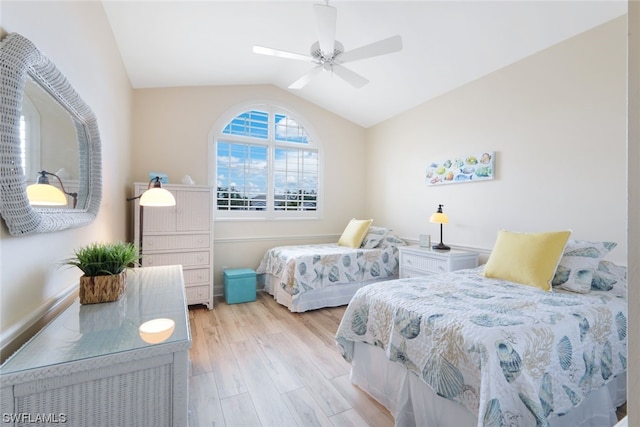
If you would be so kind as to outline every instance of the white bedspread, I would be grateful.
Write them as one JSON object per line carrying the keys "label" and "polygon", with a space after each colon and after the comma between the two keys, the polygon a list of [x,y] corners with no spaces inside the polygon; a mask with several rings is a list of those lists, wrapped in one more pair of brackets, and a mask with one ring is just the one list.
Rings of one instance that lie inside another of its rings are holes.
{"label": "white bedspread", "polygon": [[478,416],[478,426],[546,426],[549,414],[561,415],[572,409],[592,390],[597,389],[626,371],[627,358],[627,303],[624,288],[580,294],[557,290],[546,292],[535,288],[482,277],[480,267],[476,269],[374,284],[360,289],[354,296],[346,311],[336,336],[341,353],[348,361],[353,356],[353,342],[363,342],[383,348],[388,359],[402,364],[425,382],[439,395],[463,405]]}

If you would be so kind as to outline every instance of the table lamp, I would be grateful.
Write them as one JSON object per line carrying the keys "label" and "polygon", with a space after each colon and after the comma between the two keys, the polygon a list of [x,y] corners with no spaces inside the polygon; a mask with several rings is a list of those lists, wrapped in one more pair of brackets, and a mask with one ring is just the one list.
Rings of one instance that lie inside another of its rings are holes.
{"label": "table lamp", "polygon": [[442,210],[443,205],[439,204],[436,212],[431,215],[429,222],[433,223],[440,224],[440,243],[432,247],[432,249],[445,251],[450,250],[450,247],[445,245],[442,238],[443,236],[443,229],[442,225],[448,223],[448,218],[446,214]]}

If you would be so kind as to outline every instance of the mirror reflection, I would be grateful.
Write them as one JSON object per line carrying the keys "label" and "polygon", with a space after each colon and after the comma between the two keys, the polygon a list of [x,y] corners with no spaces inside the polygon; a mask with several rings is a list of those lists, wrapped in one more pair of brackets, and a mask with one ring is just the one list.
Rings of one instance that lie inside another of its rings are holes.
{"label": "mirror reflection", "polygon": [[[2,96],[0,100],[0,121],[5,125],[0,142],[0,150],[3,154],[3,164],[8,165],[0,176],[0,213],[11,235],[24,236],[33,233],[53,232],[87,225],[94,221],[99,211],[102,191],[101,143],[97,120],[92,111],[57,68],[31,41],[16,33],[11,33],[0,41],[0,73],[2,77]],[[47,208],[32,205],[28,196],[29,184],[41,180],[40,184],[52,183],[49,190],[54,189],[58,178],[56,173],[60,174],[67,193],[77,193],[77,206],[73,208],[73,197],[55,207]],[[44,91],[34,91],[34,81],[38,87]]]}
{"label": "mirror reflection", "polygon": [[[45,171],[57,175],[61,180],[54,179],[50,180],[50,184],[62,190],[60,181],[64,187],[64,193],[77,193],[81,179],[79,172],[78,140],[77,129],[84,132],[83,127],[78,127],[69,112],[59,103],[38,83],[29,76],[25,82],[20,122],[21,163],[27,179],[27,185],[36,184],[40,171]],[[67,194],[67,202],[65,207],[75,208],[73,198]],[[33,203],[33,205],[42,208],[43,204]]]}

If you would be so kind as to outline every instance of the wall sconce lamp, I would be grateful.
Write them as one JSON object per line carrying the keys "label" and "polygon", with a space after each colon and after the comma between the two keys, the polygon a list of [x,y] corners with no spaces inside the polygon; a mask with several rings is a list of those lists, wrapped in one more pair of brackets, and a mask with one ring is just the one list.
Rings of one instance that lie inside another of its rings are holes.
{"label": "wall sconce lamp", "polygon": [[[163,189],[160,181],[160,177],[157,176],[149,181],[148,189],[140,195],[135,197],[127,198],[127,201],[131,201],[140,198],[139,206],[152,206],[156,207],[171,206],[175,206],[176,202],[172,193],[165,189]],[[151,186],[153,182],[153,187]]]}
{"label": "wall sconce lamp", "polygon": [[450,250],[449,246],[444,245],[443,240],[443,229],[442,225],[448,223],[448,217],[442,210],[443,205],[439,204],[436,212],[431,215],[429,222],[433,223],[440,224],[440,243],[432,247],[432,249],[445,251]]}
{"label": "wall sconce lamp", "polygon": [[[66,191],[61,180],[58,175],[43,170],[37,173],[40,174],[37,180],[37,183],[27,186],[26,190],[28,199],[31,205],[52,206],[63,206],[69,204],[65,195],[72,197],[74,210],[77,204],[78,193]],[[50,183],[47,175],[55,177],[58,181],[60,188],[56,187]]]}
{"label": "wall sconce lamp", "polygon": [[[147,190],[138,196],[127,198],[126,201],[131,201],[139,199],[139,228],[138,245],[141,257],[143,253],[143,233],[144,207],[167,207],[176,205],[176,200],[171,192],[163,188],[160,181],[160,177],[157,176],[149,181]],[[140,265],[142,265],[142,259],[139,259]]]}

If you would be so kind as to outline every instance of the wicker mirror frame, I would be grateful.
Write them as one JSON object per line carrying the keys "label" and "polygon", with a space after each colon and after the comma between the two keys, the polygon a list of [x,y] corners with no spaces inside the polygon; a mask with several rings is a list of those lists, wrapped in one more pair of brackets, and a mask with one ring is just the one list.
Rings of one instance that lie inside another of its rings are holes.
{"label": "wicker mirror frame", "polygon": [[[99,210],[102,192],[101,173],[101,142],[96,118],[90,108],[80,97],[57,67],[26,38],[16,33],[11,33],[2,41],[0,51],[0,185],[1,192],[0,203],[0,212],[11,234],[16,236],[55,231],[87,225],[95,219]],[[27,178],[21,166],[20,155],[20,120],[24,87],[27,78],[31,78],[44,88],[70,115],[75,123],[78,137],[80,187],[78,197],[78,209],[35,208],[30,205],[26,195]]]}

